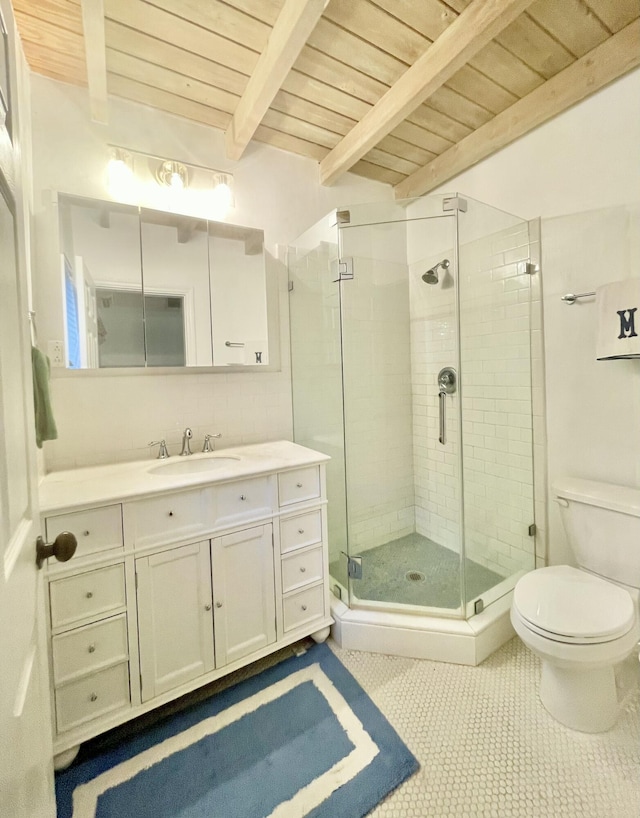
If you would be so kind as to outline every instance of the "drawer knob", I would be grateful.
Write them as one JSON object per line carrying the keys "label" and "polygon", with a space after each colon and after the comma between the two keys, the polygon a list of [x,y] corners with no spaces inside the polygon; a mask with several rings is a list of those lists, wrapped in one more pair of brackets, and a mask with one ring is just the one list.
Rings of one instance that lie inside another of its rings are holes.
{"label": "drawer knob", "polygon": [[95,644],[90,644],[88,647],[88,653],[94,653],[96,648],[95,649]]}
{"label": "drawer knob", "polygon": [[242,494],[239,499],[242,501],[245,501],[247,499],[246,496],[247,495]]}
{"label": "drawer knob", "polygon": [[211,611],[212,607],[212,605],[210,604],[206,604],[205,607],[205,611]]}
{"label": "drawer knob", "polygon": [[304,529],[300,528],[299,527],[298,532],[299,534],[303,534],[304,533]]}
{"label": "drawer knob", "polygon": [[98,698],[97,694],[92,692],[89,698],[91,702],[95,702]]}
{"label": "drawer knob", "polygon": [[87,599],[89,599],[93,598],[93,592],[89,591],[85,595]]}
{"label": "drawer knob", "polygon": [[174,516],[174,512],[173,511],[169,511],[168,514],[169,518],[170,517]]}
{"label": "drawer knob", "polygon": [[216,608],[221,608],[222,606],[222,602],[218,601],[217,603],[216,601]]}
{"label": "drawer knob", "polygon": [[89,536],[90,534],[90,530],[84,530],[83,532],[83,536]]}
{"label": "drawer knob", "polygon": [[305,573],[306,572],[306,568],[304,567],[300,567],[300,571],[301,573]]}
{"label": "drawer knob", "polygon": [[297,488],[302,488],[303,484],[300,482],[299,482],[296,484]]}
{"label": "drawer knob", "polygon": [[303,611],[306,611],[307,610],[307,606],[306,605],[302,605],[301,607]]}

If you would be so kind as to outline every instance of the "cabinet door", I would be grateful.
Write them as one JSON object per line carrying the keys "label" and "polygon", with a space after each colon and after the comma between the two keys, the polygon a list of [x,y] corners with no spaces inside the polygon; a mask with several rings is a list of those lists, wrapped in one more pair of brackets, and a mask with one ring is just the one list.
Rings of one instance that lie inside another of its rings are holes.
{"label": "cabinet door", "polygon": [[214,619],[216,663],[218,667],[232,663],[276,641],[274,572],[272,526],[268,524],[213,539],[211,543],[215,615]]}
{"label": "cabinet door", "polygon": [[212,601],[209,545],[207,541],[166,551],[136,560],[139,637],[142,690],[142,700],[146,701],[176,687],[213,669],[214,663]]}

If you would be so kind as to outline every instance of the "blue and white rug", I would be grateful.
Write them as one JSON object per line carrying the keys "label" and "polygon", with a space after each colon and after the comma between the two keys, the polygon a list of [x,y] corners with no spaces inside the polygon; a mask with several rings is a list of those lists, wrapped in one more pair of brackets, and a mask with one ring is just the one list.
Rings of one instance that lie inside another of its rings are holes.
{"label": "blue and white rug", "polygon": [[56,776],[57,818],[304,818],[360,818],[368,813],[382,798],[418,769],[419,764],[368,696],[326,645],[314,645],[304,656],[290,658],[133,737],[115,749],[69,768]]}

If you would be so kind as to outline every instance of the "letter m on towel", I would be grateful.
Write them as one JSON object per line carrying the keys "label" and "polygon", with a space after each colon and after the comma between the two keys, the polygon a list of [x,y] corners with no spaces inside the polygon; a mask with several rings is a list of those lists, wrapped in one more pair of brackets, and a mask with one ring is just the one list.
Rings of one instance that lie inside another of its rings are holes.
{"label": "letter m on towel", "polygon": [[[629,337],[637,337],[637,334],[635,330],[635,315],[637,308],[632,309],[616,311],[620,319],[620,333],[617,339],[621,339]],[[629,317],[626,317],[627,312]]]}

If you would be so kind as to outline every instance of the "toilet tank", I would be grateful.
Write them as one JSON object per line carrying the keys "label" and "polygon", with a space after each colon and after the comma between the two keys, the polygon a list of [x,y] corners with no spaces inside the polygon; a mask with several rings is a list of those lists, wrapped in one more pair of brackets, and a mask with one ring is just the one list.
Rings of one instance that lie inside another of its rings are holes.
{"label": "toilet tank", "polygon": [[561,478],[554,483],[553,489],[561,510],[562,521],[578,566],[608,579],[640,590],[640,489],[574,478]]}

